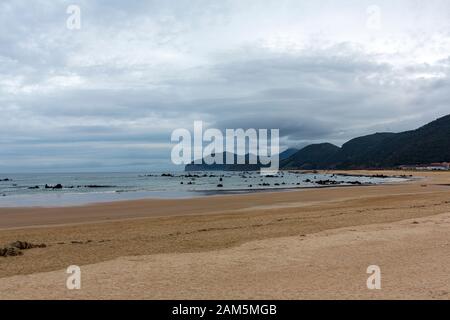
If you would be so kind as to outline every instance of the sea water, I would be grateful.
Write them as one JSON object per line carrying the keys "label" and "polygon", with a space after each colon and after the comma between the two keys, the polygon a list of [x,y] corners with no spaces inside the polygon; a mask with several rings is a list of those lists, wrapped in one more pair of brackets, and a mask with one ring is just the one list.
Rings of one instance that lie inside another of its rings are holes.
{"label": "sea water", "polygon": [[[153,198],[188,198],[209,195],[256,192],[261,191],[288,190],[298,188],[307,188],[324,187],[323,180],[336,181],[339,186],[351,185],[357,182],[365,185],[398,182],[406,180],[400,177],[372,177],[311,173],[284,172],[271,176],[262,176],[257,172],[215,172],[162,172],[140,173],[73,173],[29,174],[6,174],[0,175],[0,207],[51,206],[81,205],[90,203]],[[63,188],[55,188],[59,183]]]}

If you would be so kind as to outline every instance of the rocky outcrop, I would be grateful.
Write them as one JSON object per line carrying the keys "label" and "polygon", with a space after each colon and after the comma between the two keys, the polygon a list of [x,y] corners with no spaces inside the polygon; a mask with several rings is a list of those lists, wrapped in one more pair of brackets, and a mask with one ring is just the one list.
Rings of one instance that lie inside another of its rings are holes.
{"label": "rocky outcrop", "polygon": [[53,186],[46,184],[45,187],[45,189],[63,189],[63,186],[60,184],[56,184],[58,185]]}
{"label": "rocky outcrop", "polygon": [[12,243],[11,243],[7,246],[3,248],[0,248],[0,257],[16,256],[20,256],[24,254],[23,253],[22,250],[26,250],[36,248],[44,248],[47,246],[44,244],[34,244],[24,241],[16,241]]}
{"label": "rocky outcrop", "polygon": [[3,248],[0,248],[0,257],[17,256],[23,255],[23,253],[18,249],[14,247],[7,247]]}

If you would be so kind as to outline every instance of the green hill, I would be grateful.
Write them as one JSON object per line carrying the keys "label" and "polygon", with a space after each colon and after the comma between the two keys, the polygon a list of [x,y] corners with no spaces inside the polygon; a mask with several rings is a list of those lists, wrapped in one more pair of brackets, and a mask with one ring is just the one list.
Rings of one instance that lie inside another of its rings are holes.
{"label": "green hill", "polygon": [[391,168],[404,165],[426,164],[436,162],[450,162],[450,114],[415,130],[398,133],[378,133],[353,139],[346,143],[340,148],[329,144],[311,145],[306,147],[282,162],[282,168],[321,169],[328,169],[332,168],[341,169],[384,168]]}
{"label": "green hill", "polygon": [[281,167],[287,169],[291,168],[304,169],[317,169],[326,166],[331,163],[336,155],[340,150],[340,148],[332,144],[328,143],[324,143],[322,144],[318,144],[310,145],[302,149],[290,157],[283,161],[281,161]]}

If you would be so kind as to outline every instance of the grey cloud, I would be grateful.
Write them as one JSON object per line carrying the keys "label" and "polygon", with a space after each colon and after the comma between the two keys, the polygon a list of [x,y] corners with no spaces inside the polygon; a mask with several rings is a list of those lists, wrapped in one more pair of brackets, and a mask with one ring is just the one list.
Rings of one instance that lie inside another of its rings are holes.
{"label": "grey cloud", "polygon": [[394,5],[387,1],[378,2],[384,13],[383,32],[364,31],[365,8],[372,2],[346,1],[346,5],[337,5],[329,1],[312,2],[267,0],[263,2],[188,0],[172,2],[154,1],[82,0],[78,2],[82,9],[82,29],[73,33],[65,28],[66,8],[72,1],[46,1],[5,0],[0,5],[0,111],[2,115],[0,130],[0,171],[79,168],[104,170],[170,166],[170,131],[182,127],[191,129],[194,120],[203,120],[208,126],[220,128],[280,128],[284,146],[303,146],[312,142],[329,142],[340,144],[353,137],[378,131],[400,131],[414,128],[449,112],[450,77],[448,1],[436,0],[420,7],[403,0]]}

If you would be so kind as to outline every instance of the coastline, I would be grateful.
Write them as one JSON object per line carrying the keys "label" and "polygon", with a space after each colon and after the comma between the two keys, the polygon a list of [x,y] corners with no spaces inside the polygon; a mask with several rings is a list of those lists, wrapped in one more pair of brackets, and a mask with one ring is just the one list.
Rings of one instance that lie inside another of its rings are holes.
{"label": "coastline", "polygon": [[[212,262],[217,253],[223,250],[239,251],[242,246],[264,243],[260,251],[262,255],[273,251],[279,241],[291,243],[295,239],[312,237],[311,247],[328,241],[326,237],[314,235],[328,232],[344,236],[345,232],[378,226],[382,229],[400,224],[405,233],[418,226],[412,222],[441,220],[441,225],[447,227],[447,216],[441,216],[450,213],[449,188],[450,172],[412,172],[414,176],[422,178],[398,184],[305,189],[285,192],[256,193],[236,195],[213,196],[190,199],[170,200],[141,200],[61,208],[0,208],[0,243],[4,244],[19,240],[46,244],[47,248],[27,250],[23,256],[0,258],[0,288],[7,288],[15,276],[26,277],[45,272],[54,274],[73,264],[90,267],[105,263],[127,265],[122,259],[129,257],[142,262],[162,259],[154,271],[147,270],[150,279],[167,259],[185,259],[185,255],[201,255],[203,260],[209,256]],[[336,243],[335,249],[338,254],[351,243],[360,248],[366,240],[352,238],[351,242]],[[19,298],[31,289],[25,286],[5,296]],[[428,226],[420,235],[425,244],[435,230]],[[414,242],[401,238],[395,240],[396,246],[407,245],[414,249]],[[448,260],[436,258],[437,269],[449,264]],[[247,290],[248,298],[257,298],[257,287]],[[296,298],[295,294],[280,294],[276,298]],[[278,260],[290,268],[289,261],[279,255]],[[209,292],[210,296],[221,298],[219,292]],[[131,297],[147,297],[144,291]],[[399,174],[392,171],[378,172],[389,175]],[[386,238],[381,234],[379,241],[394,241]],[[447,289],[449,281],[447,277],[442,284]],[[366,171],[355,171],[351,173],[372,174]],[[435,245],[448,243],[448,237]],[[235,297],[244,297],[242,292],[237,292]],[[317,279],[318,283],[326,282],[326,278]],[[89,294],[73,297],[90,298]],[[215,273],[206,266],[204,271]],[[122,276],[117,274],[118,286]],[[50,290],[42,296],[51,296]],[[262,268],[261,275],[269,270]],[[436,255],[443,253],[436,248]],[[279,275],[281,284],[285,279]],[[180,297],[190,299],[186,294]]]}
{"label": "coastline", "polygon": [[82,206],[103,203],[156,199],[166,199],[170,200],[195,198],[208,196],[235,195],[262,192],[276,192],[335,186],[374,185],[402,182],[410,178],[406,176],[392,177],[376,175],[372,176],[340,174],[339,176],[313,171],[290,171],[281,171],[276,175],[261,176],[255,172],[200,172],[179,174],[173,173],[164,173],[148,175],[134,173],[118,174],[117,173],[88,175],[84,173],[72,174],[54,174],[48,183],[49,178],[42,174],[20,175],[16,174],[5,180],[8,184],[0,186],[0,208],[19,208],[24,207],[33,208]]}
{"label": "coastline", "polygon": [[[386,186],[401,186],[426,179],[427,175],[414,177],[408,177],[402,182],[388,182],[380,184],[343,185],[327,185],[311,187],[264,188],[223,191],[210,191],[211,194],[185,198],[146,198],[130,200],[103,201],[85,204],[61,206],[28,206],[0,207],[0,230],[71,224],[76,224],[144,218],[185,215],[225,213],[229,211],[243,210],[251,208],[257,204],[264,205],[270,205],[275,201],[279,202],[283,201],[291,202],[295,199],[307,201],[306,204],[312,200],[322,202],[323,197],[329,195],[331,199],[342,197],[338,192],[315,192],[321,190],[358,189],[364,187],[372,188],[367,195],[378,194],[379,187]],[[371,176],[372,171],[358,171],[354,174],[348,174],[348,171],[326,171],[322,173],[335,173],[341,175],[367,177]],[[382,171],[388,175],[399,177],[399,171]],[[234,204],[229,202],[230,198],[233,199]],[[197,191],[202,194],[206,191]],[[180,211],[180,206],[184,211]]]}

